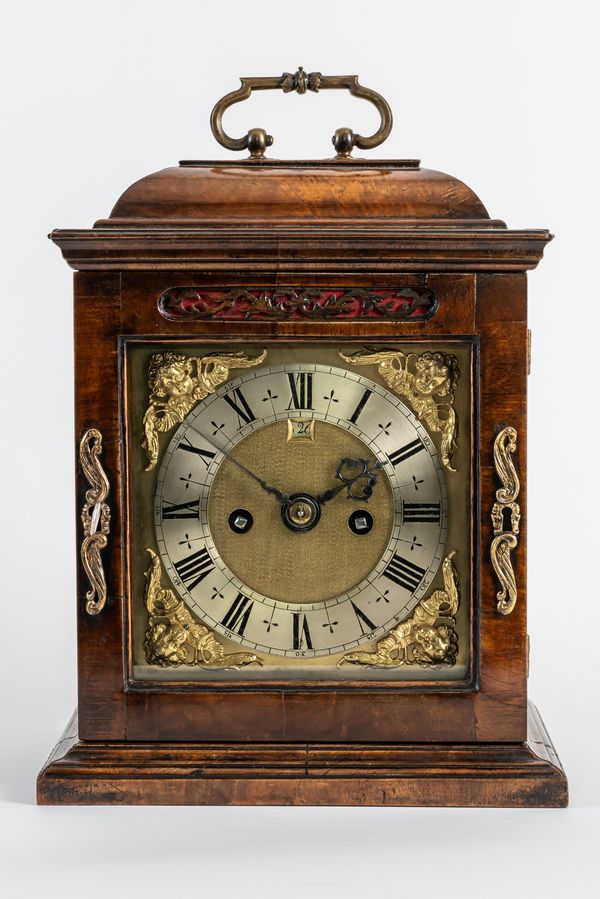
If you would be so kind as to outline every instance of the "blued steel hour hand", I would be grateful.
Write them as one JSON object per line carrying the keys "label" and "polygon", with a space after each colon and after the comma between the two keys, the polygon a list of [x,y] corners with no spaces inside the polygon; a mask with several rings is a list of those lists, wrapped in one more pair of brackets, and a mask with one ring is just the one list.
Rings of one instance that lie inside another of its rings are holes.
{"label": "blued steel hour hand", "polygon": [[[321,505],[332,499],[342,490],[346,489],[348,498],[367,502],[378,479],[378,471],[382,468],[381,463],[363,459],[353,459],[346,457],[339,462],[335,478],[342,483],[333,487],[316,497],[317,502]],[[364,482],[359,488],[360,481]]]}

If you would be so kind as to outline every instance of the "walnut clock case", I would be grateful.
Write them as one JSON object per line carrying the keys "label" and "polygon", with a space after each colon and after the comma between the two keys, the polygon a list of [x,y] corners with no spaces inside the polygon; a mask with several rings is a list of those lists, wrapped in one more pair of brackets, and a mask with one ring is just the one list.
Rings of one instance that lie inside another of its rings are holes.
{"label": "walnut clock case", "polygon": [[[529,358],[525,273],[536,266],[551,235],[546,230],[512,231],[489,217],[479,198],[462,182],[412,161],[354,159],[352,149],[372,149],[388,136],[393,121],[386,100],[351,77],[298,72],[277,78],[248,78],[215,106],[210,124],[222,146],[251,153],[237,161],[186,161],[144,178],[124,192],[110,216],[89,230],[59,230],[50,235],[75,273],[76,424],[79,555],[78,596],[79,709],[38,777],[40,803],[561,806],[567,803],[567,780],[537,710],[527,699],[526,564],[526,393]],[[222,112],[258,89],[300,92],[344,88],[377,106],[382,124],[372,137],[337,129],[332,159],[288,163],[264,157],[273,139],[261,128],[234,139],[223,130]]]}

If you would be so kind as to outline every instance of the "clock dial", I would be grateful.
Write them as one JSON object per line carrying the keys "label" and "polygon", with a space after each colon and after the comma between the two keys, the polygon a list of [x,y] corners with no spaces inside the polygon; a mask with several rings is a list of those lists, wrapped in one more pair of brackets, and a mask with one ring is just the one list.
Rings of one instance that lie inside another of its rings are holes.
{"label": "clock dial", "polygon": [[434,443],[416,417],[394,394],[367,378],[335,366],[293,363],[254,369],[220,387],[188,415],[167,446],[157,480],[154,510],[157,543],[165,570],[184,601],[208,627],[258,652],[305,659],[333,655],[377,638],[408,616],[429,588],[443,558],[447,531],[447,504],[444,474]]}

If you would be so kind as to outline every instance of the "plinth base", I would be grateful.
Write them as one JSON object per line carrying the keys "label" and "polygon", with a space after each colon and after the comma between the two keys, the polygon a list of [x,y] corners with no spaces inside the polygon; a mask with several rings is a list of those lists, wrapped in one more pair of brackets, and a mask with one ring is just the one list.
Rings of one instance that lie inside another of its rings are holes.
{"label": "plinth base", "polygon": [[567,779],[537,709],[529,703],[528,741],[521,744],[297,744],[90,742],[78,742],[76,714],[37,779],[37,799],[40,804],[233,805],[356,806],[555,807],[568,805]]}

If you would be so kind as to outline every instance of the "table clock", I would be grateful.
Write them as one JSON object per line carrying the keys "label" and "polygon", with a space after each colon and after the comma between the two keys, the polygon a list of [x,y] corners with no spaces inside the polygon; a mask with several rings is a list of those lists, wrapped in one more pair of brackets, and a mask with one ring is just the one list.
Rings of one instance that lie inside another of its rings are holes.
{"label": "table clock", "polygon": [[[184,162],[141,179],[122,194],[110,216],[87,230],[56,230],[51,235],[74,274],[76,435],[78,518],[78,711],[37,779],[39,803],[508,806],[563,806],[567,800],[567,780],[537,710],[527,699],[526,560],[526,392],[530,353],[525,273],[536,266],[551,235],[546,230],[512,230],[490,217],[474,192],[452,176],[421,168],[418,160],[357,159],[353,149],[372,150],[388,136],[393,122],[388,102],[353,76],[328,76],[301,70],[280,77],[247,77],[212,110],[211,130],[225,149],[249,152],[248,159]],[[265,155],[274,139],[261,127],[233,139],[221,124],[226,108],[260,90],[303,93],[342,88],[375,105],[382,121],[371,137],[340,127],[333,136],[333,158],[283,162]]]}

